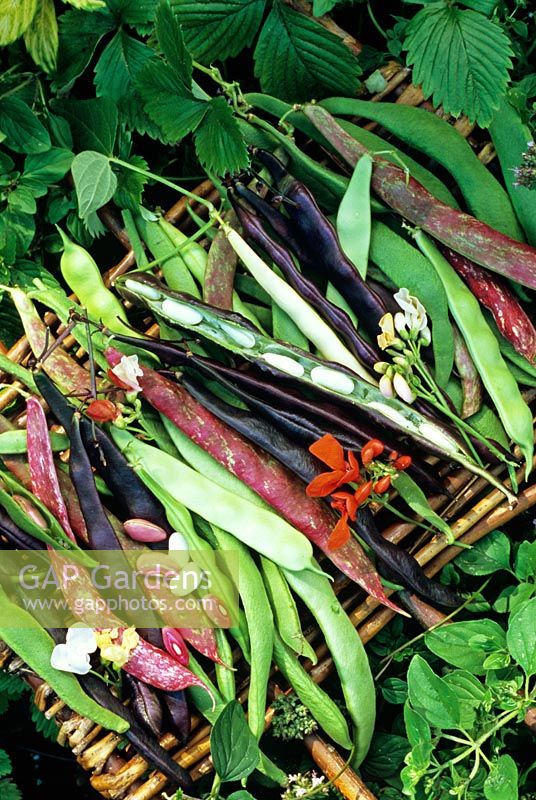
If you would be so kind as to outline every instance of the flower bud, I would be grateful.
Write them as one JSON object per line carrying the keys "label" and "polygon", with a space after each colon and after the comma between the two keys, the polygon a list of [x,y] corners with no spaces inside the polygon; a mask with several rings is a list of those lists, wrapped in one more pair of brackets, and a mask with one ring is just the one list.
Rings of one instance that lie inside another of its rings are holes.
{"label": "flower bud", "polygon": [[404,376],[399,373],[396,373],[393,379],[393,387],[395,392],[401,399],[410,404],[414,402],[416,396]]}
{"label": "flower bud", "polygon": [[390,377],[387,375],[383,375],[379,382],[379,388],[382,395],[388,399],[394,398],[395,394],[393,384]]}

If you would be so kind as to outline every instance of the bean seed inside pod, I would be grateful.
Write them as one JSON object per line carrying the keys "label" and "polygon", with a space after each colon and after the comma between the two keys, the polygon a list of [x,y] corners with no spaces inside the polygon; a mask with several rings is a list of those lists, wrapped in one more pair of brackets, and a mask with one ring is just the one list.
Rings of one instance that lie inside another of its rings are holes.
{"label": "bean seed inside pod", "polygon": [[169,319],[180,324],[188,325],[197,325],[203,321],[203,316],[198,310],[170,298],[166,298],[162,303],[161,308],[163,315]]}
{"label": "bean seed inside pod", "polygon": [[311,379],[315,384],[334,391],[344,395],[350,395],[354,389],[354,382],[350,376],[331,368],[319,366],[312,369],[311,374]]}
{"label": "bean seed inside pod", "polygon": [[156,288],[129,278],[124,281],[125,288],[150,300],[158,300],[160,297],[160,291]]}
{"label": "bean seed inside pod", "polygon": [[48,529],[48,524],[40,512],[27,497],[15,494],[11,497],[33,522],[39,527],[44,530]]}
{"label": "bean seed inside pod", "polygon": [[167,537],[166,531],[159,526],[143,519],[133,518],[124,522],[123,527],[128,536],[135,541],[148,543],[164,541]]}
{"label": "bean seed inside pod", "polygon": [[240,346],[248,349],[254,347],[256,343],[256,337],[251,331],[243,330],[234,327],[223,322],[220,322],[220,326],[227,336]]}
{"label": "bean seed inside pod", "polygon": [[303,366],[299,362],[288,356],[280,354],[267,352],[259,356],[270,365],[279,370],[294,377],[302,377],[305,371]]}

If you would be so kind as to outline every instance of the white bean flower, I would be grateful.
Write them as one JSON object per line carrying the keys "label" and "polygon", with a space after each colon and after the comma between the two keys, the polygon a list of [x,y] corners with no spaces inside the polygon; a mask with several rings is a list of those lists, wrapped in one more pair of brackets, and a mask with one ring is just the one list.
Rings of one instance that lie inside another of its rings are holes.
{"label": "white bean flower", "polygon": [[91,670],[90,658],[90,654],[95,652],[97,648],[97,641],[94,631],[90,628],[81,625],[75,624],[68,629],[65,643],[56,644],[52,652],[50,662],[52,667],[56,669],[81,675],[87,674]]}
{"label": "white bean flower", "polygon": [[[394,294],[394,298],[402,310],[404,316],[406,328],[412,332],[422,332],[426,330],[430,336],[427,317],[426,310],[417,298],[409,294],[408,288],[401,288],[398,292]],[[397,326],[397,318],[400,314],[395,315],[395,325],[399,331],[402,329]],[[402,325],[400,318],[398,324]]]}
{"label": "white bean flower", "polygon": [[119,363],[110,370],[123,384],[129,387],[129,391],[140,392],[142,389],[137,379],[143,375],[143,370],[140,368],[137,354],[128,356],[123,355]]}

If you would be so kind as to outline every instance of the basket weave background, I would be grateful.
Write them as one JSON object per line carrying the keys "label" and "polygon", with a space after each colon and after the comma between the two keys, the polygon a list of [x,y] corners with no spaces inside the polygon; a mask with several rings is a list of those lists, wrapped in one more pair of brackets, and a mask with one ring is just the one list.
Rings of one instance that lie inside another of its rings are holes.
{"label": "basket weave background", "polygon": [[[0,667],[10,672],[20,674],[35,690],[35,702],[48,718],[54,718],[59,727],[58,742],[70,748],[77,760],[88,773],[92,787],[110,800],[148,800],[161,797],[168,784],[168,780],[128,746],[117,749],[123,739],[73,712],[5,645],[0,642]],[[486,492],[487,484],[464,470],[458,470],[444,479],[453,499],[443,496],[430,498],[431,504],[451,524],[454,536],[466,543],[473,543],[536,503],[536,485],[523,488],[516,509],[510,509],[498,489]],[[394,612],[378,604],[342,575],[333,586],[363,642],[368,642],[395,616]],[[210,726],[193,712],[191,736],[186,746],[181,746],[172,734],[164,734],[160,741],[178,763],[189,771],[194,780],[212,771],[209,746]],[[369,99],[423,107],[441,116],[446,116],[424,101],[421,90],[410,82],[410,71],[391,61],[381,70],[387,82],[384,90]],[[418,539],[412,538],[411,551],[431,577],[460,552],[459,548],[446,545],[443,537],[426,535]],[[312,734],[305,738],[305,745],[320,769],[331,779],[344,767],[344,759],[318,735]],[[332,661],[318,630],[312,626],[305,632],[318,654],[318,664],[304,663],[314,680],[320,683],[331,673]],[[495,156],[493,146],[482,137],[483,133],[463,117],[451,123],[471,144],[484,164],[490,163]],[[120,262],[106,272],[108,283],[135,265],[134,258],[124,233],[117,224],[110,209],[103,209],[103,220],[128,251]],[[334,782],[349,800],[374,800],[374,796],[349,767]],[[410,524],[396,522],[386,525],[387,520],[382,524],[384,537],[399,544],[415,529]],[[188,225],[187,205],[193,203],[183,198],[167,212],[166,217],[177,225]],[[24,363],[30,352],[28,342],[23,337],[9,351],[0,343],[0,349],[16,362]],[[244,665],[236,662],[239,702],[247,702],[248,680]],[[274,670],[269,688],[269,699],[288,689],[283,677]],[[16,398],[18,385],[14,384],[0,396],[0,412]],[[194,190],[197,195],[215,199],[218,193],[208,180]],[[83,361],[85,354],[69,336],[62,344]],[[338,28],[337,32],[356,53],[361,45]],[[44,320],[58,333],[62,330],[53,314],[47,313]],[[265,726],[270,726],[272,713],[268,707]],[[302,9],[302,0],[292,0],[292,4]],[[530,403],[536,396],[536,391],[526,395]],[[14,421],[22,426],[25,419],[22,415]],[[376,123],[367,123],[364,127],[371,129],[378,127]],[[157,329],[154,325],[148,331],[154,334]],[[326,19],[325,24],[335,26],[332,21]],[[195,211],[202,212],[193,202]]]}

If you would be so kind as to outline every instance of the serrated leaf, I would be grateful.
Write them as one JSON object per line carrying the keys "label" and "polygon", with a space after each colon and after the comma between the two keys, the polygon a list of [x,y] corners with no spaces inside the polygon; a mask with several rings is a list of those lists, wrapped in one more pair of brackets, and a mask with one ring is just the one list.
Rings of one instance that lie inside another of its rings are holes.
{"label": "serrated leaf", "polygon": [[61,92],[67,91],[78,77],[84,72],[91,60],[102,38],[115,27],[113,17],[107,13],[89,14],[83,11],[73,9],[62,15],[59,19],[59,38],[58,65],[55,78],[55,88]]}
{"label": "serrated leaf", "polygon": [[0,749],[0,778],[3,778],[8,775],[12,772],[12,765],[11,760],[8,754],[4,749]]}
{"label": "serrated leaf", "polygon": [[251,44],[260,26],[267,0],[213,0],[209,3],[204,0],[171,0],[171,6],[177,15],[183,31],[187,47],[196,59],[205,64],[235,56]]}
{"label": "serrated leaf", "polygon": [[232,781],[244,778],[253,772],[259,761],[260,753],[255,738],[249,729],[243,709],[237,701],[231,701],[223,710],[216,721],[212,730],[210,742],[211,753],[215,769],[222,781]]}
{"label": "serrated leaf", "polygon": [[37,0],[0,0],[0,46],[7,45],[19,38],[25,31],[31,23],[37,8]]}
{"label": "serrated leaf", "polygon": [[0,797],[4,800],[22,800],[22,795],[18,787],[10,780],[0,780]]}
{"label": "serrated leaf", "polygon": [[111,199],[117,187],[117,179],[111,168],[109,160],[104,155],[94,151],[84,151],[76,156],[72,163],[71,170],[77,195],[80,217],[84,218],[101,207]]}
{"label": "serrated leaf", "polygon": [[275,3],[262,29],[255,51],[255,74],[260,80],[263,91],[289,101],[299,101],[324,95],[327,89],[352,96],[357,91],[361,69],[356,59],[340,39],[314,20],[285,5]]}
{"label": "serrated leaf", "polygon": [[58,733],[58,726],[53,718],[49,720],[41,710],[36,706],[34,702],[30,702],[30,715],[37,731],[50,741],[55,742],[57,741]]}
{"label": "serrated leaf", "polygon": [[231,108],[223,96],[210,100],[208,111],[195,135],[195,144],[198,158],[207,170],[221,176],[227,173],[234,173],[244,169],[248,166],[249,160],[247,148]]}
{"label": "serrated leaf", "polygon": [[434,106],[442,105],[445,111],[457,116],[464,112],[471,121],[486,127],[491,121],[493,112],[498,106],[507,84],[512,52],[508,38],[499,24],[470,9],[463,9],[440,2],[432,4],[418,11],[407,27],[404,49],[408,50],[407,64],[413,65],[413,82],[421,85],[426,98],[433,96]]}
{"label": "serrated leaf", "polygon": [[[121,208],[130,209],[134,212],[137,212],[141,203],[144,185],[147,181],[146,177],[126,168],[120,168],[116,174],[118,184],[114,196],[114,202]],[[123,159],[134,166],[147,170],[149,166],[143,157],[136,155],[132,155],[127,158]]]}
{"label": "serrated leaf", "polygon": [[461,4],[476,11],[486,15],[490,16],[498,4],[498,0],[460,0]]}
{"label": "serrated leaf", "polygon": [[155,16],[158,0],[107,0],[107,5],[110,10],[117,18],[119,24],[126,24],[132,26],[140,33],[148,33]]}
{"label": "serrated leaf", "polygon": [[157,10],[155,28],[158,44],[169,64],[175,71],[178,78],[182,83],[187,92],[191,92],[192,74],[192,59],[186,47],[181,29],[170,5],[167,0],[162,0]]}
{"label": "serrated leaf", "polygon": [[97,151],[106,155],[112,155],[118,123],[118,113],[116,104],[111,98],[104,97],[85,100],[63,100],[54,105],[55,110],[68,121],[72,132],[75,149],[80,151],[87,150]]}
{"label": "serrated leaf", "polygon": [[8,96],[0,100],[0,129],[5,135],[5,146],[19,153],[40,153],[49,149],[51,144],[48,132],[41,122],[26,103],[14,96]]}
{"label": "serrated leaf", "polygon": [[[6,695],[11,699],[18,699],[27,689],[26,685],[19,676],[3,672],[0,672],[0,694]],[[5,277],[0,272],[0,276],[3,283]]]}
{"label": "serrated leaf", "polygon": [[161,130],[166,141],[170,143],[176,143],[189,133],[195,130],[208,110],[208,102],[197,100],[186,94],[184,86],[171,68],[163,62],[155,59],[144,66],[138,75],[137,86],[144,103],[145,110],[150,118]]}
{"label": "serrated leaf", "polygon": [[35,62],[46,72],[51,72],[56,65],[58,46],[58,27],[53,0],[39,0],[37,11],[30,25],[24,33],[24,41],[27,49]]}

